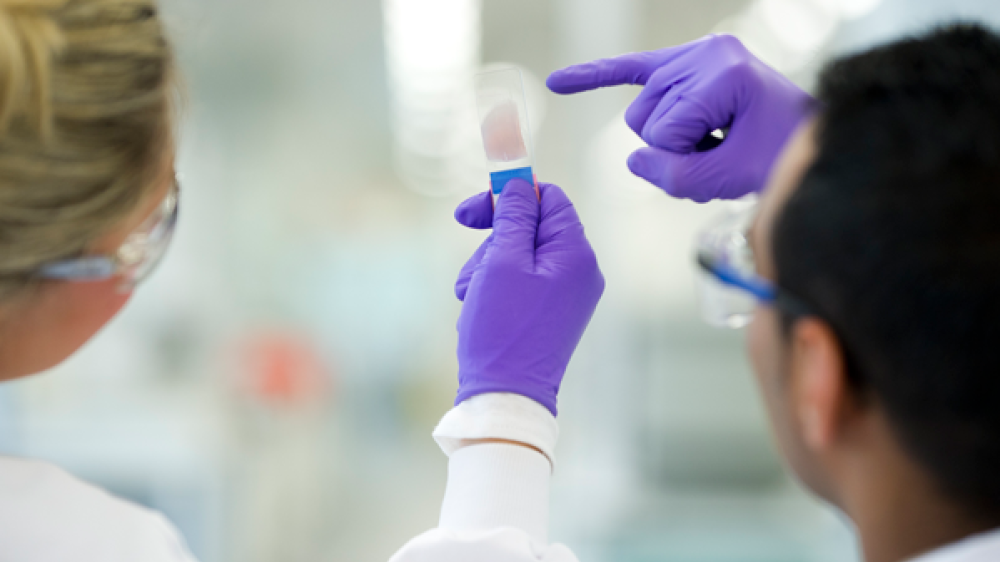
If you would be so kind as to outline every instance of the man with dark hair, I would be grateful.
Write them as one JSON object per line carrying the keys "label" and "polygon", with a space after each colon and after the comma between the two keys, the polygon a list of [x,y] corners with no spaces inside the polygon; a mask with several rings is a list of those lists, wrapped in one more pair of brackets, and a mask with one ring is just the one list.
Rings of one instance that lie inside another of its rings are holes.
{"label": "man with dark hair", "polygon": [[[753,296],[757,303],[748,334],[750,355],[783,457],[806,486],[854,520],[867,562],[971,562],[1000,561],[1000,506],[1000,198],[1000,36],[978,25],[954,25],[835,61],[821,74],[816,102],[751,55],[731,36],[714,36],[681,47],[593,62],[560,71],[548,78],[550,87],[561,94],[626,83],[646,86],[626,115],[630,125],[651,145],[630,156],[629,168],[672,194],[701,201],[737,197],[767,187],[746,238],[753,255],[740,258],[732,248],[706,246],[699,254],[700,265],[730,288]],[[696,145],[711,130],[729,128],[728,136],[714,149]]]}
{"label": "man with dark hair", "polygon": [[[764,192],[753,213],[715,225],[700,242],[697,262],[726,294],[711,309],[728,325],[749,323],[748,349],[780,450],[794,473],[809,489],[844,512],[855,523],[866,562],[1000,562],[1000,352],[1000,166],[1000,37],[980,25],[954,25],[835,61],[823,71],[815,100],[752,55],[732,36],[713,36],[681,46],[572,66],[548,77],[549,88],[564,95],[622,83],[645,86],[625,115],[627,123],[649,144],[629,157],[631,171],[678,197],[707,201]],[[530,474],[529,462],[551,457],[557,433],[554,416],[525,400],[508,406],[462,403],[442,420],[438,437],[475,437],[462,452],[474,450],[482,441],[520,451],[523,458],[479,463],[474,482],[450,475],[440,528],[408,544],[396,560],[446,561],[441,544],[477,562],[575,562],[566,547],[546,544],[547,464]],[[485,196],[465,202],[456,216],[467,226],[501,229]],[[474,286],[476,273],[463,270],[459,291]],[[534,206],[529,184],[519,185],[525,209]],[[499,370],[493,382],[516,378],[518,370]],[[525,233],[545,225],[544,218],[525,222]],[[478,432],[453,433],[462,423]],[[708,133],[726,131],[721,143]],[[455,452],[450,466],[462,463]]]}

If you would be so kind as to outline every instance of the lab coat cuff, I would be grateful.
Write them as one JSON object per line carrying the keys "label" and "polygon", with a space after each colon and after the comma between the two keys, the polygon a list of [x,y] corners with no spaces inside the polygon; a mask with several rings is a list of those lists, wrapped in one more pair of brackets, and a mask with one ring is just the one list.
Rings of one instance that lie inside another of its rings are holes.
{"label": "lab coat cuff", "polygon": [[555,467],[554,451],[559,435],[558,423],[549,410],[532,399],[512,393],[489,393],[475,396],[462,402],[447,413],[433,432],[433,437],[446,455],[450,457],[460,448],[462,440],[479,439],[500,439],[525,444],[540,450]]}
{"label": "lab coat cuff", "polygon": [[534,451],[525,447],[502,443],[483,443],[463,447],[453,452],[449,460],[449,475],[438,528],[466,534],[502,528],[515,528],[524,531],[540,546],[548,545],[549,493],[551,470],[548,460]]}

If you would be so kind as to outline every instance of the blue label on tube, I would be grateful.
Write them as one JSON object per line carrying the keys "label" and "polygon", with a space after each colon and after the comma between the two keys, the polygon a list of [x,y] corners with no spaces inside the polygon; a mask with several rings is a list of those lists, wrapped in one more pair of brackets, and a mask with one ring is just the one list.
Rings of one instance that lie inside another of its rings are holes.
{"label": "blue label on tube", "polygon": [[514,169],[491,173],[491,188],[494,196],[500,195],[503,189],[508,182],[513,179],[521,179],[534,186],[534,175],[531,166]]}

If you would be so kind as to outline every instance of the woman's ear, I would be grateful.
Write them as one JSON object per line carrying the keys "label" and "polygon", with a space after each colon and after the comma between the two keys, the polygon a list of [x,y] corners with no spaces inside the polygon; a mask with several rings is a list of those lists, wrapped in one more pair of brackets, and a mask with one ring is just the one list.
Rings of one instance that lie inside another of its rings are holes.
{"label": "woman's ear", "polygon": [[790,332],[789,409],[805,445],[815,453],[820,453],[829,448],[841,437],[845,422],[851,411],[851,394],[842,347],[837,337],[828,324],[818,319],[807,317],[795,322]]}

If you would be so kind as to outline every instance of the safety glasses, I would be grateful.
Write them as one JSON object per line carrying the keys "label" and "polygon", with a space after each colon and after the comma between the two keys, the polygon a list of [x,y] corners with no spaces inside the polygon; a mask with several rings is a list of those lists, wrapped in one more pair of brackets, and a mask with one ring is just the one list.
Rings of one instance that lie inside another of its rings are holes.
{"label": "safety glasses", "polygon": [[160,205],[146,221],[130,234],[114,254],[86,256],[53,262],[45,265],[37,270],[36,276],[43,279],[71,281],[98,281],[121,275],[122,280],[120,290],[127,292],[146,279],[161,262],[175,231],[178,215],[180,190],[178,182],[175,178],[173,186]]}
{"label": "safety glasses", "polygon": [[707,224],[699,233],[696,239],[696,260],[700,268],[699,289],[703,318],[711,325],[729,328],[741,328],[749,323],[758,304],[775,307],[796,317],[811,314],[810,308],[801,301],[758,274],[752,249],[749,243],[747,232],[756,214],[757,206],[754,202],[734,202],[718,217]]}

